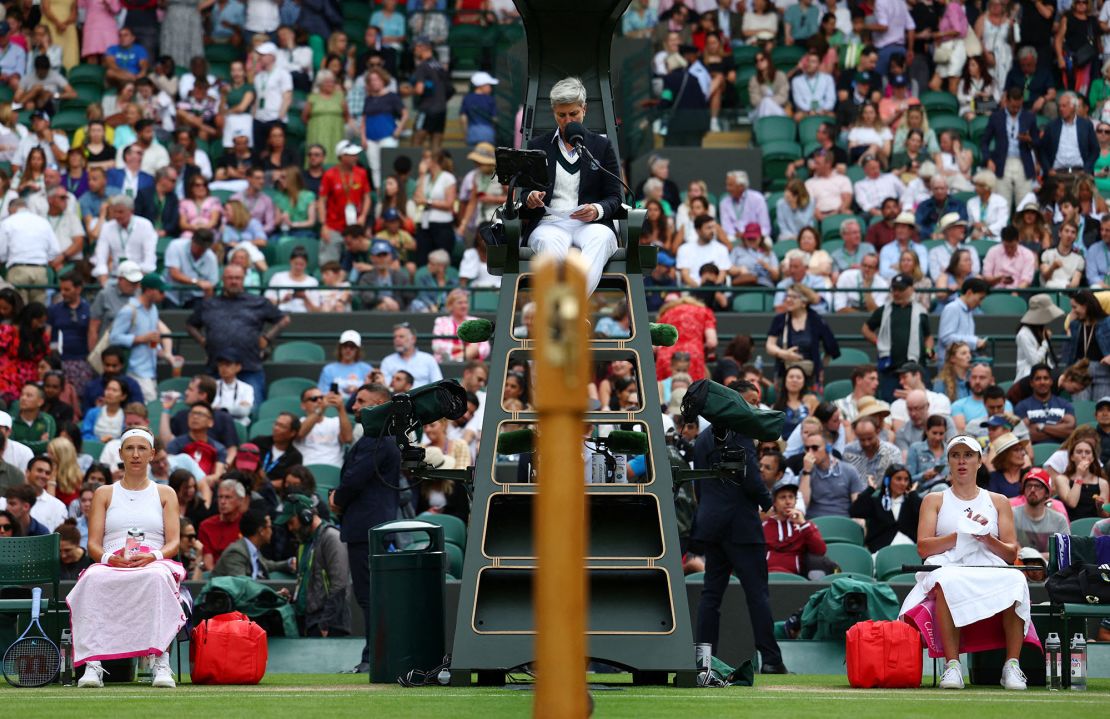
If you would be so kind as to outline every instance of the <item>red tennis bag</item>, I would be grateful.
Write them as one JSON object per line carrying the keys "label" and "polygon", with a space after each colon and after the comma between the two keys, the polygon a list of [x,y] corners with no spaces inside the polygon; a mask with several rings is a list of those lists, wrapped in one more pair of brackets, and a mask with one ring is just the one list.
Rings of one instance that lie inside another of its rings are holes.
{"label": "red tennis bag", "polygon": [[196,684],[258,684],[265,673],[268,655],[267,634],[262,628],[241,612],[229,612],[203,621],[193,629],[190,645],[190,661],[191,681]]}
{"label": "red tennis bag", "polygon": [[856,688],[915,688],[921,685],[922,673],[922,646],[919,630],[901,621],[864,621],[855,624],[847,631],[846,652],[847,672],[850,685]]}

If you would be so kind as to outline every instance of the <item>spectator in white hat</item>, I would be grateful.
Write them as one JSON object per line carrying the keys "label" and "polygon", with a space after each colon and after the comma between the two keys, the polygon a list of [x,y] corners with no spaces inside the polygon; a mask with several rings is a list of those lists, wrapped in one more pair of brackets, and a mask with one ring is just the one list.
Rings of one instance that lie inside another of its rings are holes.
{"label": "spectator in white hat", "polygon": [[[253,136],[255,147],[264,147],[271,126],[278,124],[285,125],[292,100],[293,83],[291,74],[286,70],[277,66],[277,46],[270,42],[263,42],[254,51],[258,56],[257,69],[254,79],[254,88],[256,97],[253,115],[254,119]],[[248,4],[248,24],[251,17],[251,7],[257,4],[261,5],[271,3],[273,0],[251,0]]]}
{"label": "spectator in white hat", "polygon": [[994,192],[998,177],[992,172],[983,168],[971,178],[975,189],[975,196],[967,201],[967,214],[970,224],[970,240],[986,239],[1000,241],[1001,231],[1010,221],[1009,204],[1005,198]]}
{"label": "spectator in white hat", "polygon": [[495,120],[497,112],[496,103],[493,97],[493,88],[500,82],[486,71],[478,71],[471,76],[470,81],[472,89],[463,99],[460,111],[460,121],[464,128],[467,146],[472,147],[481,142],[496,143]]}
{"label": "spectator in white hat", "polygon": [[336,346],[334,361],[324,366],[319,376],[318,387],[321,392],[328,392],[334,384],[345,402],[360,386],[371,381],[370,376],[374,369],[370,364],[362,360],[361,348],[362,340],[360,333],[355,329],[343,331]]}

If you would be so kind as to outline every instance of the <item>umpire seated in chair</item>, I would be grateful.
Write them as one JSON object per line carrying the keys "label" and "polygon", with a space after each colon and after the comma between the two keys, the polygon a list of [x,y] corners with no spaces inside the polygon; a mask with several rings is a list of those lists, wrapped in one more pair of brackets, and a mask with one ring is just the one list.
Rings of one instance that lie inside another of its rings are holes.
{"label": "umpire seated in chair", "polygon": [[520,212],[522,218],[529,220],[528,243],[537,255],[550,254],[562,259],[566,257],[571,247],[579,248],[588,266],[587,292],[591,295],[599,282],[606,263],[618,248],[614,222],[622,203],[620,173],[616,152],[607,137],[583,129],[581,141],[597,162],[583,158],[568,134],[568,126],[580,127],[585,118],[587,95],[585,87],[578,78],[570,77],[555,83],[550,94],[550,102],[558,128],[554,134],[533,137],[528,148],[547,152],[548,184],[545,191],[530,191]]}

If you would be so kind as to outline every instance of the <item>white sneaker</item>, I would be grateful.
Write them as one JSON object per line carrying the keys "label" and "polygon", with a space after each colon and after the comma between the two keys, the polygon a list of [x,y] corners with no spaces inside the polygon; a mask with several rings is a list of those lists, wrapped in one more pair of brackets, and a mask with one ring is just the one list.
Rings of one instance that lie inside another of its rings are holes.
{"label": "white sneaker", "polygon": [[1018,660],[1014,659],[1010,659],[1005,662],[1002,669],[1001,680],[1001,684],[1004,689],[1011,690],[1025,690],[1027,687],[1027,678],[1020,669]]}
{"label": "white sneaker", "polygon": [[939,685],[941,689],[964,689],[964,682],[962,674],[962,668],[958,660],[951,660],[945,665],[945,669],[941,677]]}
{"label": "white sneaker", "polygon": [[712,117],[710,121],[710,132],[721,132],[721,126],[718,117]]}
{"label": "white sneaker", "polygon": [[173,677],[173,673],[169,665],[168,655],[164,653],[160,656],[155,658],[152,669],[152,679],[151,686],[157,688],[175,688],[176,684]]}
{"label": "white sneaker", "polygon": [[103,676],[106,672],[99,661],[88,661],[85,666],[85,670],[82,676],[79,680],[77,686],[81,688],[103,688],[104,684],[103,680]]}

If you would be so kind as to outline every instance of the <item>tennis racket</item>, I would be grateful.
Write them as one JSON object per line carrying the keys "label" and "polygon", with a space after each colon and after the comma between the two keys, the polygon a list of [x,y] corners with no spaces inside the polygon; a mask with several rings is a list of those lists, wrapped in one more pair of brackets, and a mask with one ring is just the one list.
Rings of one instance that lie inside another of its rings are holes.
{"label": "tennis racket", "polygon": [[[41,687],[56,680],[60,666],[60,655],[58,647],[45,635],[39,620],[42,589],[37,587],[33,589],[31,615],[31,622],[19,638],[4,653],[2,667],[5,679],[14,687]],[[34,636],[28,636],[33,628],[38,633]]]}

